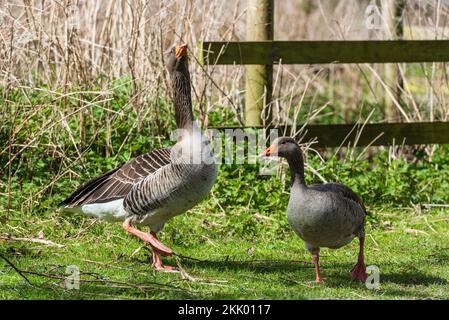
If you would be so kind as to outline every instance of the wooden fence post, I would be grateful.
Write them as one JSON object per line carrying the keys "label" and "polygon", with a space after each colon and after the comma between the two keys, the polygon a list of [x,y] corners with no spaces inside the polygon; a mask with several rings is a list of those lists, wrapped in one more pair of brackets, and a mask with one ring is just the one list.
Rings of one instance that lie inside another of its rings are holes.
{"label": "wooden fence post", "polygon": [[[395,11],[395,24],[396,40],[404,40],[404,13],[406,4],[404,0],[396,0]],[[397,70],[396,71],[397,77],[397,81],[395,89],[395,96],[398,102],[402,101],[401,100],[401,91],[403,88],[403,79],[399,69],[399,65],[396,65]]]}
{"label": "wooden fence post", "polygon": [[[265,106],[271,102],[272,92],[272,81],[273,67],[271,63],[270,65],[250,65],[246,67],[245,102],[245,126],[256,126],[260,125],[264,122],[262,118],[262,112]],[[247,40],[252,41],[273,40],[274,8],[274,0],[249,0],[247,12]],[[272,118],[269,112],[263,115],[264,121]]]}
{"label": "wooden fence post", "polygon": [[[382,0],[382,9],[387,26],[391,32],[391,40],[403,40],[403,12],[405,8],[405,0]],[[385,67],[385,84],[390,87],[393,92],[394,99],[400,104],[401,98],[402,79],[398,64],[387,64]],[[399,113],[392,99],[388,93],[385,93],[384,97],[384,111],[386,120],[391,121],[398,117]]]}

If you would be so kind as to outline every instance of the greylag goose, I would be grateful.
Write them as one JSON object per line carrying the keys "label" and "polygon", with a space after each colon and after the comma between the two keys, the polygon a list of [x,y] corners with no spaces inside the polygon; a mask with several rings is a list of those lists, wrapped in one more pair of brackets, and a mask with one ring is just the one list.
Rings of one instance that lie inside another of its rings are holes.
{"label": "greylag goose", "polygon": [[319,264],[319,257],[320,247],[326,247],[334,249],[339,248],[351,242],[354,237],[359,237],[359,249],[358,260],[351,272],[351,279],[365,281],[367,277],[364,259],[364,225],[366,210],[359,196],[348,187],[342,184],[335,183],[306,185],[304,177],[304,166],[303,155],[300,147],[292,137],[279,137],[260,155],[263,157],[278,156],[286,159],[289,165],[291,173],[291,192],[287,210],[288,221],[296,233],[305,243],[307,249],[312,254],[316,277],[316,282],[322,282]]}
{"label": "greylag goose", "polygon": [[[137,157],[121,166],[91,180],[79,188],[60,204],[65,211],[81,213],[109,221],[123,221],[123,226],[126,231],[136,236],[152,247],[152,266],[155,270],[172,271],[177,269],[163,264],[160,255],[169,256],[174,252],[158,240],[156,235],[169,219],[186,211],[193,207],[203,199],[211,190],[217,175],[217,164],[207,139],[202,135],[201,131],[194,121],[192,109],[190,76],[188,68],[187,45],[180,45],[172,48],[168,54],[166,66],[171,78],[176,121],[178,131],[177,142],[172,148],[155,150]],[[151,231],[149,234],[134,228],[134,224],[149,226]]]}

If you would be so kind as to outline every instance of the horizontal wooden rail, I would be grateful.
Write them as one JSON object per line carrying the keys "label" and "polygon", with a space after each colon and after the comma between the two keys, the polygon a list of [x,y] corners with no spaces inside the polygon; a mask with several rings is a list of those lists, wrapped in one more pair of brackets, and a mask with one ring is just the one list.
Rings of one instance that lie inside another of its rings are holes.
{"label": "horizontal wooden rail", "polygon": [[340,63],[398,63],[443,62],[449,61],[449,40],[371,41],[272,41],[238,42],[200,42],[200,61],[205,64],[258,64],[263,65],[280,63],[285,64],[317,64]]}
{"label": "horizontal wooden rail", "polygon": [[[361,124],[343,124],[321,125],[306,125],[304,129],[305,136],[301,141],[306,142],[316,139],[318,143],[313,147],[333,147],[346,146],[350,143],[353,145],[358,136],[357,146],[366,146],[371,145],[375,146],[390,145],[394,144],[399,145],[403,144],[407,145],[422,144],[449,144],[449,122],[421,122],[417,123],[396,123],[374,124],[367,124],[364,126]],[[246,129],[241,127],[215,127],[215,129],[225,130],[226,129]],[[283,133],[286,127],[279,127]],[[253,129],[262,129],[262,127],[253,127]],[[290,132],[289,126],[286,132]]]}

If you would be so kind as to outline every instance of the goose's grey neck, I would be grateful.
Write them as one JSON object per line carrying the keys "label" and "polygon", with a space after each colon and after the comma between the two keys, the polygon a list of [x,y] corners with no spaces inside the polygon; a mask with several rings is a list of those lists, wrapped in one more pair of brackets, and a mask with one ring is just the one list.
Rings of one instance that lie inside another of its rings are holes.
{"label": "goose's grey neck", "polygon": [[298,148],[296,149],[288,155],[287,160],[288,163],[290,168],[291,174],[291,187],[292,185],[297,184],[301,186],[305,186],[304,171],[304,163],[303,156],[301,151],[298,146]]}
{"label": "goose's grey neck", "polygon": [[186,129],[191,130],[193,127],[193,117],[192,106],[191,91],[190,76],[188,70],[183,70],[181,71],[177,71],[172,75],[173,95],[175,108],[176,124],[178,129]]}

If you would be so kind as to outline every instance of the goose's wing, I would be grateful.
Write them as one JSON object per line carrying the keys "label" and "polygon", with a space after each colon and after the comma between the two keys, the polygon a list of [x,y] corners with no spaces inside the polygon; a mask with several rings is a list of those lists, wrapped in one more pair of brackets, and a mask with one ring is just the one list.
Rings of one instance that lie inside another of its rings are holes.
{"label": "goose's wing", "polygon": [[172,197],[174,193],[179,187],[185,183],[183,176],[188,170],[188,166],[173,163],[169,166],[163,167],[159,170],[139,181],[134,185],[124,199],[124,203],[123,204],[126,211],[135,215],[146,215],[155,209],[162,208]]}
{"label": "goose's wing", "polygon": [[332,192],[337,194],[345,198],[353,201],[360,205],[365,213],[366,213],[366,209],[360,197],[353,191],[348,187],[342,184],[336,183],[328,183],[326,184],[315,184],[310,186],[309,188],[315,190],[325,192]]}
{"label": "goose's wing", "polygon": [[[342,211],[344,219],[352,225],[354,234],[362,235],[364,231],[364,225],[366,213],[366,209],[360,197],[353,191],[348,187],[342,184],[336,183],[327,183],[329,184],[317,185],[312,185],[308,188],[319,191],[326,192],[330,192],[349,201],[343,201],[347,205],[342,205]],[[362,211],[359,211],[361,207]]]}
{"label": "goose's wing", "polygon": [[128,195],[134,185],[135,185],[157,171],[166,166],[170,163],[170,149],[160,149],[141,155],[117,168],[91,180],[80,187],[65,200],[58,205],[68,208],[72,208],[83,204],[102,203],[124,198]]}

